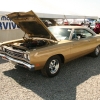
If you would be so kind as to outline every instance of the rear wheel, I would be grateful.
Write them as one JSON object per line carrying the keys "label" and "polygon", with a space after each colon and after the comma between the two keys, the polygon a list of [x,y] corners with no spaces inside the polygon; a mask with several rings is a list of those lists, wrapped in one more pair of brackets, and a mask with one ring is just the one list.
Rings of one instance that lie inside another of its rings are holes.
{"label": "rear wheel", "polygon": [[98,57],[100,53],[100,46],[97,46],[93,52],[90,54],[94,57]]}
{"label": "rear wheel", "polygon": [[44,67],[41,71],[43,75],[49,77],[53,77],[57,75],[59,73],[61,65],[61,60],[59,56],[54,56],[50,58],[49,58]]}

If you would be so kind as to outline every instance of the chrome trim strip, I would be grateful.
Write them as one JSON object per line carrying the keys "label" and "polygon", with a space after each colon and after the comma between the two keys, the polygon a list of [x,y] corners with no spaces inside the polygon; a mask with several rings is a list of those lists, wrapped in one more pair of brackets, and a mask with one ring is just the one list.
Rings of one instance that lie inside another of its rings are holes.
{"label": "chrome trim strip", "polygon": [[27,63],[23,61],[17,60],[8,56],[4,55],[5,54],[0,54],[1,57],[4,57],[8,59],[8,61],[12,61],[17,63],[20,64],[25,65],[28,69],[32,70],[30,69],[34,69],[35,66]]}
{"label": "chrome trim strip", "polygon": [[21,53],[25,53],[25,52],[20,50],[16,50],[10,47],[5,46],[1,46],[4,48],[10,50],[14,52]]}

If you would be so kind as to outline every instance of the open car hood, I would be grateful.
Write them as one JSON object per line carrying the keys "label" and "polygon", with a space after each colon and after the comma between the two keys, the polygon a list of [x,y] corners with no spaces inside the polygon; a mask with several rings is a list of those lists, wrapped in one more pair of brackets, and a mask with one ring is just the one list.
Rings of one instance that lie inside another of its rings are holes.
{"label": "open car hood", "polygon": [[57,40],[48,29],[45,25],[38,17],[33,11],[28,11],[30,12],[17,12],[11,13],[7,15],[9,19],[10,19],[16,23],[25,33],[29,34],[34,37],[40,37],[49,39],[53,39],[54,41],[58,41]]}

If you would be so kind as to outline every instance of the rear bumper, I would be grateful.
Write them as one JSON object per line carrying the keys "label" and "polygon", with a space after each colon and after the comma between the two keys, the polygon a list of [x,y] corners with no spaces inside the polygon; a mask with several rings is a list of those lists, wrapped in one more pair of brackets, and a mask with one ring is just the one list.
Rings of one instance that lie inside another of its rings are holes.
{"label": "rear bumper", "polygon": [[6,55],[2,54],[0,54],[0,56],[4,58],[10,62],[14,62],[14,63],[23,65],[24,66],[30,70],[33,71],[35,67],[35,66],[26,62],[12,58]]}

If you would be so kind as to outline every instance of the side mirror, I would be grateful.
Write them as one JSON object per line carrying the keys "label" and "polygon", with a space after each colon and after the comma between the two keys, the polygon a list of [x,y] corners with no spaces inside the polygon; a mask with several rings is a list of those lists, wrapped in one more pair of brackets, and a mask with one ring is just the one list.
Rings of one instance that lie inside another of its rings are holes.
{"label": "side mirror", "polygon": [[75,36],[77,37],[73,39],[75,40],[80,40],[81,37],[80,36]]}

